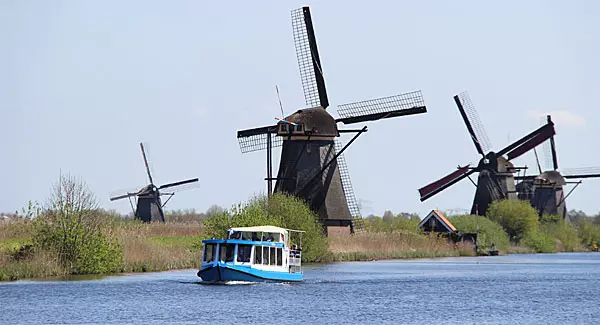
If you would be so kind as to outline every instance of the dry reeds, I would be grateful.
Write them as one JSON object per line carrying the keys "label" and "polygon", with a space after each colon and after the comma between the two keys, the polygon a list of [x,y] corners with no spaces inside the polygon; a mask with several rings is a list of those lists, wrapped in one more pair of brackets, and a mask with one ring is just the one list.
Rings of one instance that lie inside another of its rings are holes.
{"label": "dry reeds", "polygon": [[329,248],[335,261],[346,261],[367,260],[436,257],[455,256],[474,255],[473,249],[467,246],[451,244],[447,239],[438,237],[434,235],[424,235],[408,232],[393,232],[389,233],[374,233],[356,234],[352,236],[344,237],[329,237]]}

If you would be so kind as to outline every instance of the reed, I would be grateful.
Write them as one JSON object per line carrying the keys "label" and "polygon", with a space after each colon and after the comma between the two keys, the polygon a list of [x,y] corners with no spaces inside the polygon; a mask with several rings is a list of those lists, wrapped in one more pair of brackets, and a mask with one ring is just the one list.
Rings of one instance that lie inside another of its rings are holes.
{"label": "reed", "polygon": [[176,236],[174,237],[126,237],[119,239],[124,251],[124,259],[123,272],[143,272],[160,271],[176,269],[195,268],[199,267],[201,255],[200,249],[197,249],[197,236]]}
{"label": "reed", "polygon": [[329,247],[332,261],[357,261],[387,259],[426,258],[456,256],[472,256],[474,253],[471,247],[464,245],[457,245],[449,243],[447,239],[441,238],[434,235],[423,235],[406,231],[398,231],[389,233],[370,233],[358,234],[348,237],[329,237]]}

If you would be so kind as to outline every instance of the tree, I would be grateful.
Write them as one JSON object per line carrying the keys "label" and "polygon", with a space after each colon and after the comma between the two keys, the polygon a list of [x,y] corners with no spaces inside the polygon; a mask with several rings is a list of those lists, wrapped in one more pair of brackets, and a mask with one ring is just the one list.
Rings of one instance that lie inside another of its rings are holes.
{"label": "tree", "polygon": [[510,237],[511,240],[518,242],[526,235],[537,231],[538,227],[538,212],[532,207],[528,201],[522,200],[502,200],[492,202],[487,211],[486,215],[489,219],[498,223],[504,228]]}
{"label": "tree", "polygon": [[68,273],[73,274],[106,273],[117,271],[122,265],[123,253],[118,242],[106,234],[103,227],[110,222],[110,217],[105,215],[98,207],[97,199],[84,182],[69,175],[61,175],[58,182],[54,186],[43,213],[34,220],[34,230],[33,241],[36,248],[48,251],[55,254]]}
{"label": "tree", "polygon": [[390,223],[393,218],[394,218],[394,214],[390,210],[386,210],[381,218],[385,221],[389,223]]}

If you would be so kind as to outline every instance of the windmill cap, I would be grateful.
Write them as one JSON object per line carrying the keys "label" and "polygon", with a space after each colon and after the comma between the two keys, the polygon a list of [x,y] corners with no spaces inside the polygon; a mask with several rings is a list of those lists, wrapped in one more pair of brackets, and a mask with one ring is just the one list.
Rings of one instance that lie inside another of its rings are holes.
{"label": "windmill cap", "polygon": [[301,109],[285,118],[287,120],[296,123],[300,123],[304,125],[305,130],[310,130],[314,129],[318,131],[319,135],[324,136],[339,136],[336,121],[325,109],[319,106],[313,108]]}

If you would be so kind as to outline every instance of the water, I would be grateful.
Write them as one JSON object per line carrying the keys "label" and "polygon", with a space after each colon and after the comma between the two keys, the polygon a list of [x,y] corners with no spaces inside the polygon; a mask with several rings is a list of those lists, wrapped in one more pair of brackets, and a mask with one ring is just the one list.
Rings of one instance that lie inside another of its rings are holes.
{"label": "water", "polygon": [[417,324],[461,323],[474,324],[600,324],[600,253],[576,253],[574,254],[518,255],[490,257],[339,263],[305,267],[305,282],[296,284],[247,284],[213,285],[201,284],[193,270],[113,276],[101,279],[70,281],[24,281],[0,284],[0,324],[129,324],[133,323],[148,324],[247,324],[345,324],[350,323]]}

